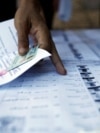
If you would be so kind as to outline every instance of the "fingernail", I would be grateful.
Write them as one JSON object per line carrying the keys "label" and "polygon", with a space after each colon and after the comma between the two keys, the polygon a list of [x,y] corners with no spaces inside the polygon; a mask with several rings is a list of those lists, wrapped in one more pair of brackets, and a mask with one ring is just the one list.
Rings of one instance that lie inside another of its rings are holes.
{"label": "fingernail", "polygon": [[64,75],[68,74],[67,73],[67,70],[61,65],[57,65],[56,68],[59,74]]}
{"label": "fingernail", "polygon": [[59,74],[64,75],[68,74],[67,73],[66,69],[61,69],[63,70],[59,70]]}

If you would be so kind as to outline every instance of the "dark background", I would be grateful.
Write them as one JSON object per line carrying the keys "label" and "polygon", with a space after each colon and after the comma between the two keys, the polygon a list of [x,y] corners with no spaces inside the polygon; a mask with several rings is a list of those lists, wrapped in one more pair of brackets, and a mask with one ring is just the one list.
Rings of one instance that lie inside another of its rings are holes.
{"label": "dark background", "polygon": [[[16,10],[16,0],[0,0],[0,22],[2,22],[2,21],[10,19],[14,17]],[[44,14],[45,12],[45,16],[47,23],[48,27],[51,28],[53,16],[53,12],[54,14],[53,9],[52,0],[40,0],[40,2],[43,8]]]}

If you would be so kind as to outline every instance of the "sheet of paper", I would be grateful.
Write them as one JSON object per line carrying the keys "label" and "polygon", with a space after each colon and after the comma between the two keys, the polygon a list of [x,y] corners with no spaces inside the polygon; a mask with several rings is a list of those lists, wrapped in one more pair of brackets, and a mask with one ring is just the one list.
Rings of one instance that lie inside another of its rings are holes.
{"label": "sheet of paper", "polygon": [[[94,131],[99,129],[100,121],[100,115],[99,110],[91,96],[91,95],[80,74],[79,67],[77,67],[78,64],[73,63],[69,62],[69,63],[65,61],[64,64],[68,71],[68,75],[64,76],[58,75],[50,62],[45,60],[43,63],[33,68],[32,68],[21,76],[12,82],[3,86],[1,86],[1,95],[2,93],[0,100],[0,113],[1,123],[4,119],[6,121],[10,119],[11,119],[11,123],[15,122],[16,123],[21,123],[21,125],[25,125],[26,126],[21,126],[21,130],[24,132],[25,131],[30,133],[34,131],[34,133],[42,133],[40,132],[46,133],[47,131],[51,133],[52,132],[60,132],[60,133],[64,132],[69,131],[69,133],[74,133],[75,131],[73,130],[84,131]],[[15,126],[16,130],[18,130],[19,126],[18,124],[13,125],[12,123],[11,126]],[[10,124],[10,121],[8,125],[8,126],[6,130],[9,128]],[[1,128],[5,127],[3,124]]]}
{"label": "sheet of paper", "polygon": [[84,31],[84,34],[88,36],[87,37],[91,39],[96,41],[100,41],[100,30],[96,29],[98,30],[91,30],[93,31],[90,30]]}
{"label": "sheet of paper", "polygon": [[[97,52],[98,51],[93,51],[89,46],[90,42],[88,45],[83,41],[81,37],[76,34],[72,31],[66,31],[62,33],[61,31],[58,36],[58,33],[56,37],[56,35],[53,36],[53,39],[55,43],[57,49],[61,58],[65,60],[81,61],[100,61],[100,56],[96,54]],[[91,43],[90,47],[92,45]],[[98,52],[99,54],[99,49]],[[98,45],[99,47],[99,44]]]}
{"label": "sheet of paper", "polygon": [[[0,133],[31,133],[67,133],[65,132],[72,133],[99,133],[100,131],[100,89],[100,57],[86,43],[82,40],[82,36],[77,36],[79,35],[72,31],[58,32],[54,31],[52,34],[56,47],[62,60],[64,65],[68,72],[68,74],[64,76],[59,75],[56,71],[53,65],[48,58],[31,68],[25,72],[20,76],[11,82],[7,84],[0,86]],[[14,72],[18,74],[20,71],[24,71],[27,67],[31,66],[33,62],[29,62],[24,64],[25,65],[20,66],[20,70],[16,69],[12,74],[11,72],[10,78],[13,78]],[[7,56],[10,54],[9,58],[11,61],[15,52],[11,53],[10,48],[7,49],[3,44],[7,43],[0,43],[0,48],[1,46],[3,52],[7,54]],[[5,42],[4,35],[6,36],[8,32],[3,31],[3,35],[0,30],[0,35],[2,42]],[[11,41],[14,36],[17,41],[16,34],[11,25],[10,28],[14,33],[13,37],[9,33],[8,41],[11,36]],[[40,51],[43,49],[38,49],[39,55],[43,55],[42,54],[47,51]],[[8,28],[11,23],[9,20],[6,25]],[[78,52],[83,58],[78,58]],[[17,45],[14,42],[14,47],[17,48]],[[3,58],[2,53],[1,55],[0,62]],[[69,34],[73,34],[71,39]],[[5,61],[7,65],[7,60],[5,60]],[[4,80],[1,81],[4,83]]]}
{"label": "sheet of paper", "polygon": [[[15,79],[26,71],[31,67],[41,60],[42,59],[47,57],[51,55],[46,51],[42,49],[38,48],[37,49],[36,54],[32,60],[28,61],[28,62],[21,65],[20,66],[13,69],[9,68],[10,67],[13,62],[14,58],[18,55],[19,57],[18,52],[17,47],[18,49],[17,42],[17,35],[16,31],[14,27],[13,20],[10,20],[6,22],[2,22],[0,25],[0,30],[1,28],[0,33],[0,76],[1,74],[0,79],[0,85],[6,84],[6,83],[10,82]],[[14,65],[18,65],[14,63],[12,67],[14,67]],[[31,47],[29,52],[33,49]],[[30,45],[32,45],[31,43]],[[9,69],[9,72],[8,70]]]}

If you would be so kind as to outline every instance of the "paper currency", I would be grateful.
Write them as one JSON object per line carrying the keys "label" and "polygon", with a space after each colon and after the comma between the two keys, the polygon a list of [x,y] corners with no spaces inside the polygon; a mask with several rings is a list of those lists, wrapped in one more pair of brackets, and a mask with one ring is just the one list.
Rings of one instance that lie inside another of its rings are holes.
{"label": "paper currency", "polygon": [[37,52],[38,46],[33,47],[35,48],[30,48],[29,52],[25,55],[23,56],[17,55],[8,69],[8,71],[9,71],[17,67],[18,67],[23,64],[33,59],[35,56]]}

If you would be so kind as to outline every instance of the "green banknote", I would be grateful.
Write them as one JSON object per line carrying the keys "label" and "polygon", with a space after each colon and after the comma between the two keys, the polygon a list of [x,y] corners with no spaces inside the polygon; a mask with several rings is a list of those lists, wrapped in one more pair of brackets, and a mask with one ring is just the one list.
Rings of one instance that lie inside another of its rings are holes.
{"label": "green banknote", "polygon": [[8,71],[9,71],[20,66],[25,63],[33,59],[35,56],[37,52],[38,46],[33,47],[35,48],[30,48],[30,49],[27,54],[23,56],[17,55],[13,61],[12,62],[8,69]]}

